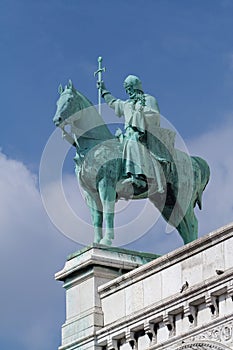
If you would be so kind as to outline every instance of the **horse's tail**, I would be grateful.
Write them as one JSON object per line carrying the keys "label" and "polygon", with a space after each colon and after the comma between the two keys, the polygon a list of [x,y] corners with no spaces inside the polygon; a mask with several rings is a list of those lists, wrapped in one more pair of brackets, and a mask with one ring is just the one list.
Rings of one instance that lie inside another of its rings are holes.
{"label": "horse's tail", "polygon": [[192,157],[197,163],[199,168],[200,174],[200,183],[197,184],[197,193],[196,202],[198,205],[199,209],[202,209],[202,194],[206,187],[209,181],[210,175],[210,170],[209,166],[205,160],[199,157]]}

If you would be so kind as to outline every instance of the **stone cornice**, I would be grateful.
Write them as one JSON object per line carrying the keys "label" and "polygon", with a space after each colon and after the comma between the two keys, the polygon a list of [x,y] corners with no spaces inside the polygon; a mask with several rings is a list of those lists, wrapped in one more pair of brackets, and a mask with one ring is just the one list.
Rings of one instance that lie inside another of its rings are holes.
{"label": "stone cornice", "polygon": [[106,293],[111,293],[117,289],[114,288],[123,289],[129,285],[133,282],[134,283],[144,279],[149,276],[167,268],[188,258],[208,249],[209,248],[226,240],[233,237],[233,222],[196,240],[171,252],[133,270],[99,287],[98,290],[102,297]]}
{"label": "stone cornice", "polygon": [[219,291],[224,289],[227,293],[232,281],[233,277],[233,268],[226,271],[222,276],[217,276],[192,287],[182,294],[178,293],[177,294],[162,300],[142,309],[114,322],[109,325],[102,328],[96,333],[99,335],[110,332],[120,332],[122,328],[131,327],[136,324],[144,324],[145,320],[152,321],[156,319],[160,319],[164,320],[165,315],[164,310],[170,314],[175,314],[182,309],[185,311],[186,305],[191,304],[197,300],[203,299],[204,302],[207,302],[206,296],[208,295],[215,294]]}

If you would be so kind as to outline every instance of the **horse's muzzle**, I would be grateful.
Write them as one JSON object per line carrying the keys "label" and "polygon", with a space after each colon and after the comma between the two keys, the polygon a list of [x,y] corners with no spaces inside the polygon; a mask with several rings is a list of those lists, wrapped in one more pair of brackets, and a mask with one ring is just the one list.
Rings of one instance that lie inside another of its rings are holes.
{"label": "horse's muzzle", "polygon": [[53,121],[55,125],[55,126],[59,126],[61,124],[62,120],[61,116],[57,116],[55,115],[53,119]]}

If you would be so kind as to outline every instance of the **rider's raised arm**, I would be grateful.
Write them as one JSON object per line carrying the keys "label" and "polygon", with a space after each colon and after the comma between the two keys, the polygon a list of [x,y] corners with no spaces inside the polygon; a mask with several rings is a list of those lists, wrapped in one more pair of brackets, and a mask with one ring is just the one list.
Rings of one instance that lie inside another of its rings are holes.
{"label": "rider's raised arm", "polygon": [[121,100],[114,97],[106,88],[104,83],[102,81],[101,84],[96,85],[101,89],[101,95],[109,106],[110,107],[114,109],[117,116],[120,117],[124,115],[124,101],[121,101]]}

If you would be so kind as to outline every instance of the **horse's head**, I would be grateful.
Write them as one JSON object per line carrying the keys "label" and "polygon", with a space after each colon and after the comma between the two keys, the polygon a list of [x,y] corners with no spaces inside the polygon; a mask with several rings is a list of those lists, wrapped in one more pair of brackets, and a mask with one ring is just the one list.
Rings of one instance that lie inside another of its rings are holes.
{"label": "horse's head", "polygon": [[73,85],[71,80],[70,79],[68,85],[63,88],[60,84],[59,89],[60,97],[57,102],[57,108],[53,121],[56,126],[61,126],[67,119],[71,117],[81,109],[79,101],[79,96],[76,90]]}
{"label": "horse's head", "polygon": [[[60,84],[59,89],[60,96],[57,102],[57,109],[53,121],[55,125],[63,130],[63,136],[64,138],[68,131],[78,139],[80,144],[80,136],[85,136],[81,139],[91,140],[95,140],[96,143],[113,138],[113,136],[107,127],[102,118],[93,104],[87,98],[74,88],[71,79],[66,87],[65,85],[64,90]],[[72,140],[69,138],[68,142],[72,143]],[[82,148],[87,148],[90,146],[86,145]],[[66,131],[66,126],[70,126],[68,128]]]}

